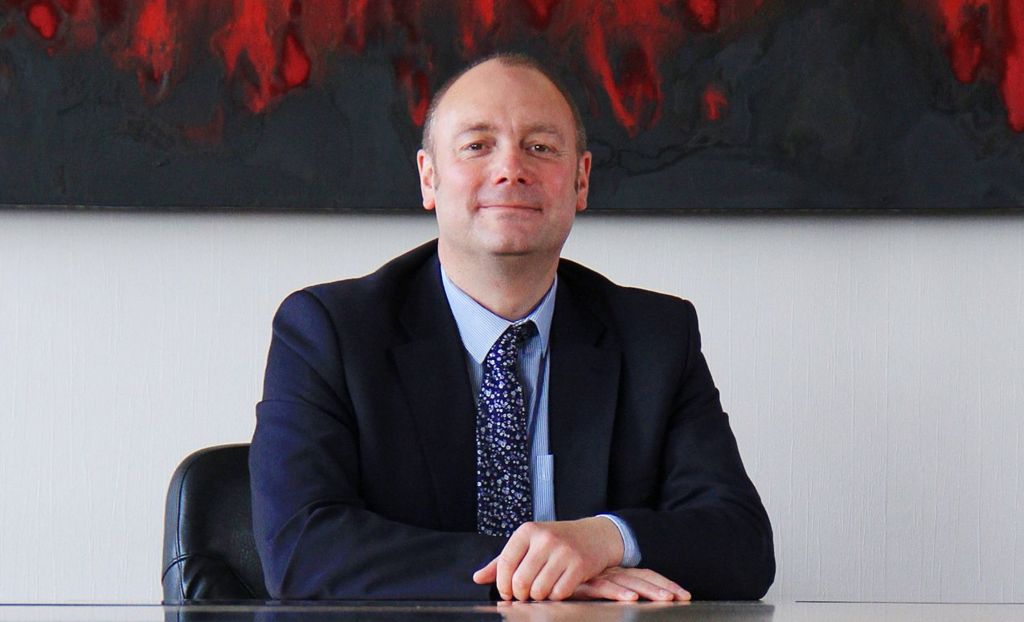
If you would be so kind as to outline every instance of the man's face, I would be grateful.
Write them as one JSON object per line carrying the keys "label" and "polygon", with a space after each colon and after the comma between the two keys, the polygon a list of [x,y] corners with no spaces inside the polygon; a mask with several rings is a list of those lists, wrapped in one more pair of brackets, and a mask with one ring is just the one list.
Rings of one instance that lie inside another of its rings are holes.
{"label": "man's face", "polygon": [[586,208],[591,155],[577,156],[574,120],[569,106],[555,86],[539,72],[526,67],[504,66],[493,60],[473,68],[452,85],[437,108],[433,128],[433,154],[420,151],[417,158],[424,208],[436,211],[442,252],[457,253],[466,259],[488,255],[539,255],[557,258],[571,228],[575,213]]}

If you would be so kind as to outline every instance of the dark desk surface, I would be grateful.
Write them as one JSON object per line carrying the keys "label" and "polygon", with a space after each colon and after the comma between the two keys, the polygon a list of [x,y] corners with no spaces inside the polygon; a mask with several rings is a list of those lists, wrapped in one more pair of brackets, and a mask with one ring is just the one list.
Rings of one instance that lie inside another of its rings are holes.
{"label": "dark desk surface", "polygon": [[263,606],[235,605],[167,607],[155,605],[0,605],[0,622],[307,622],[450,621],[558,622],[581,620],[589,622],[642,622],[702,620],[708,622],[857,622],[879,620],[890,622],[1024,622],[1024,604],[911,604],[879,603],[811,603],[807,602],[755,603],[702,602],[690,604],[629,603],[517,603],[490,605],[459,603],[374,603],[314,603],[276,604]]}

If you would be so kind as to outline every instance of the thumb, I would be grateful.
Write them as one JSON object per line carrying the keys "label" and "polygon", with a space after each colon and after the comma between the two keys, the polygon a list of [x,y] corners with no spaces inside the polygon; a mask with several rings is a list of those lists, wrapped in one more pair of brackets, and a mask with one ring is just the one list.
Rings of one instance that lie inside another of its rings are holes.
{"label": "thumb", "polygon": [[472,578],[475,583],[480,584],[485,584],[494,583],[496,580],[496,573],[498,558],[492,560],[485,566],[474,573]]}

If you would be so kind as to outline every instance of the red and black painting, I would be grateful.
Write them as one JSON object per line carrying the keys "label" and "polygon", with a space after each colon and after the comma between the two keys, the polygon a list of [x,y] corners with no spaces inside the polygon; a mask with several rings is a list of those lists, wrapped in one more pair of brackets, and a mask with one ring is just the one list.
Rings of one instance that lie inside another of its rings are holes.
{"label": "red and black painting", "polygon": [[595,160],[591,207],[600,210],[965,209],[1014,207],[1024,204],[1024,0],[0,0],[0,205],[142,208],[418,209],[419,199],[414,157],[430,96],[450,75],[476,57],[503,50],[530,53],[562,75],[584,112]]}

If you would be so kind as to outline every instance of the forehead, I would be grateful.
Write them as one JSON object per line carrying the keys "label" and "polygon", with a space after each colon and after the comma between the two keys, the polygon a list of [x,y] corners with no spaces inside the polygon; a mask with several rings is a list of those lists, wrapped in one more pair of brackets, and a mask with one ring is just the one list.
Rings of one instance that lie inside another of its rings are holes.
{"label": "forehead", "polygon": [[574,123],[571,110],[563,95],[547,77],[531,67],[502,65],[499,61],[490,61],[473,68],[455,82],[444,95],[437,109],[437,137],[443,139],[470,127],[502,128],[508,126],[518,129],[545,127],[556,130],[567,138],[573,135]]}

